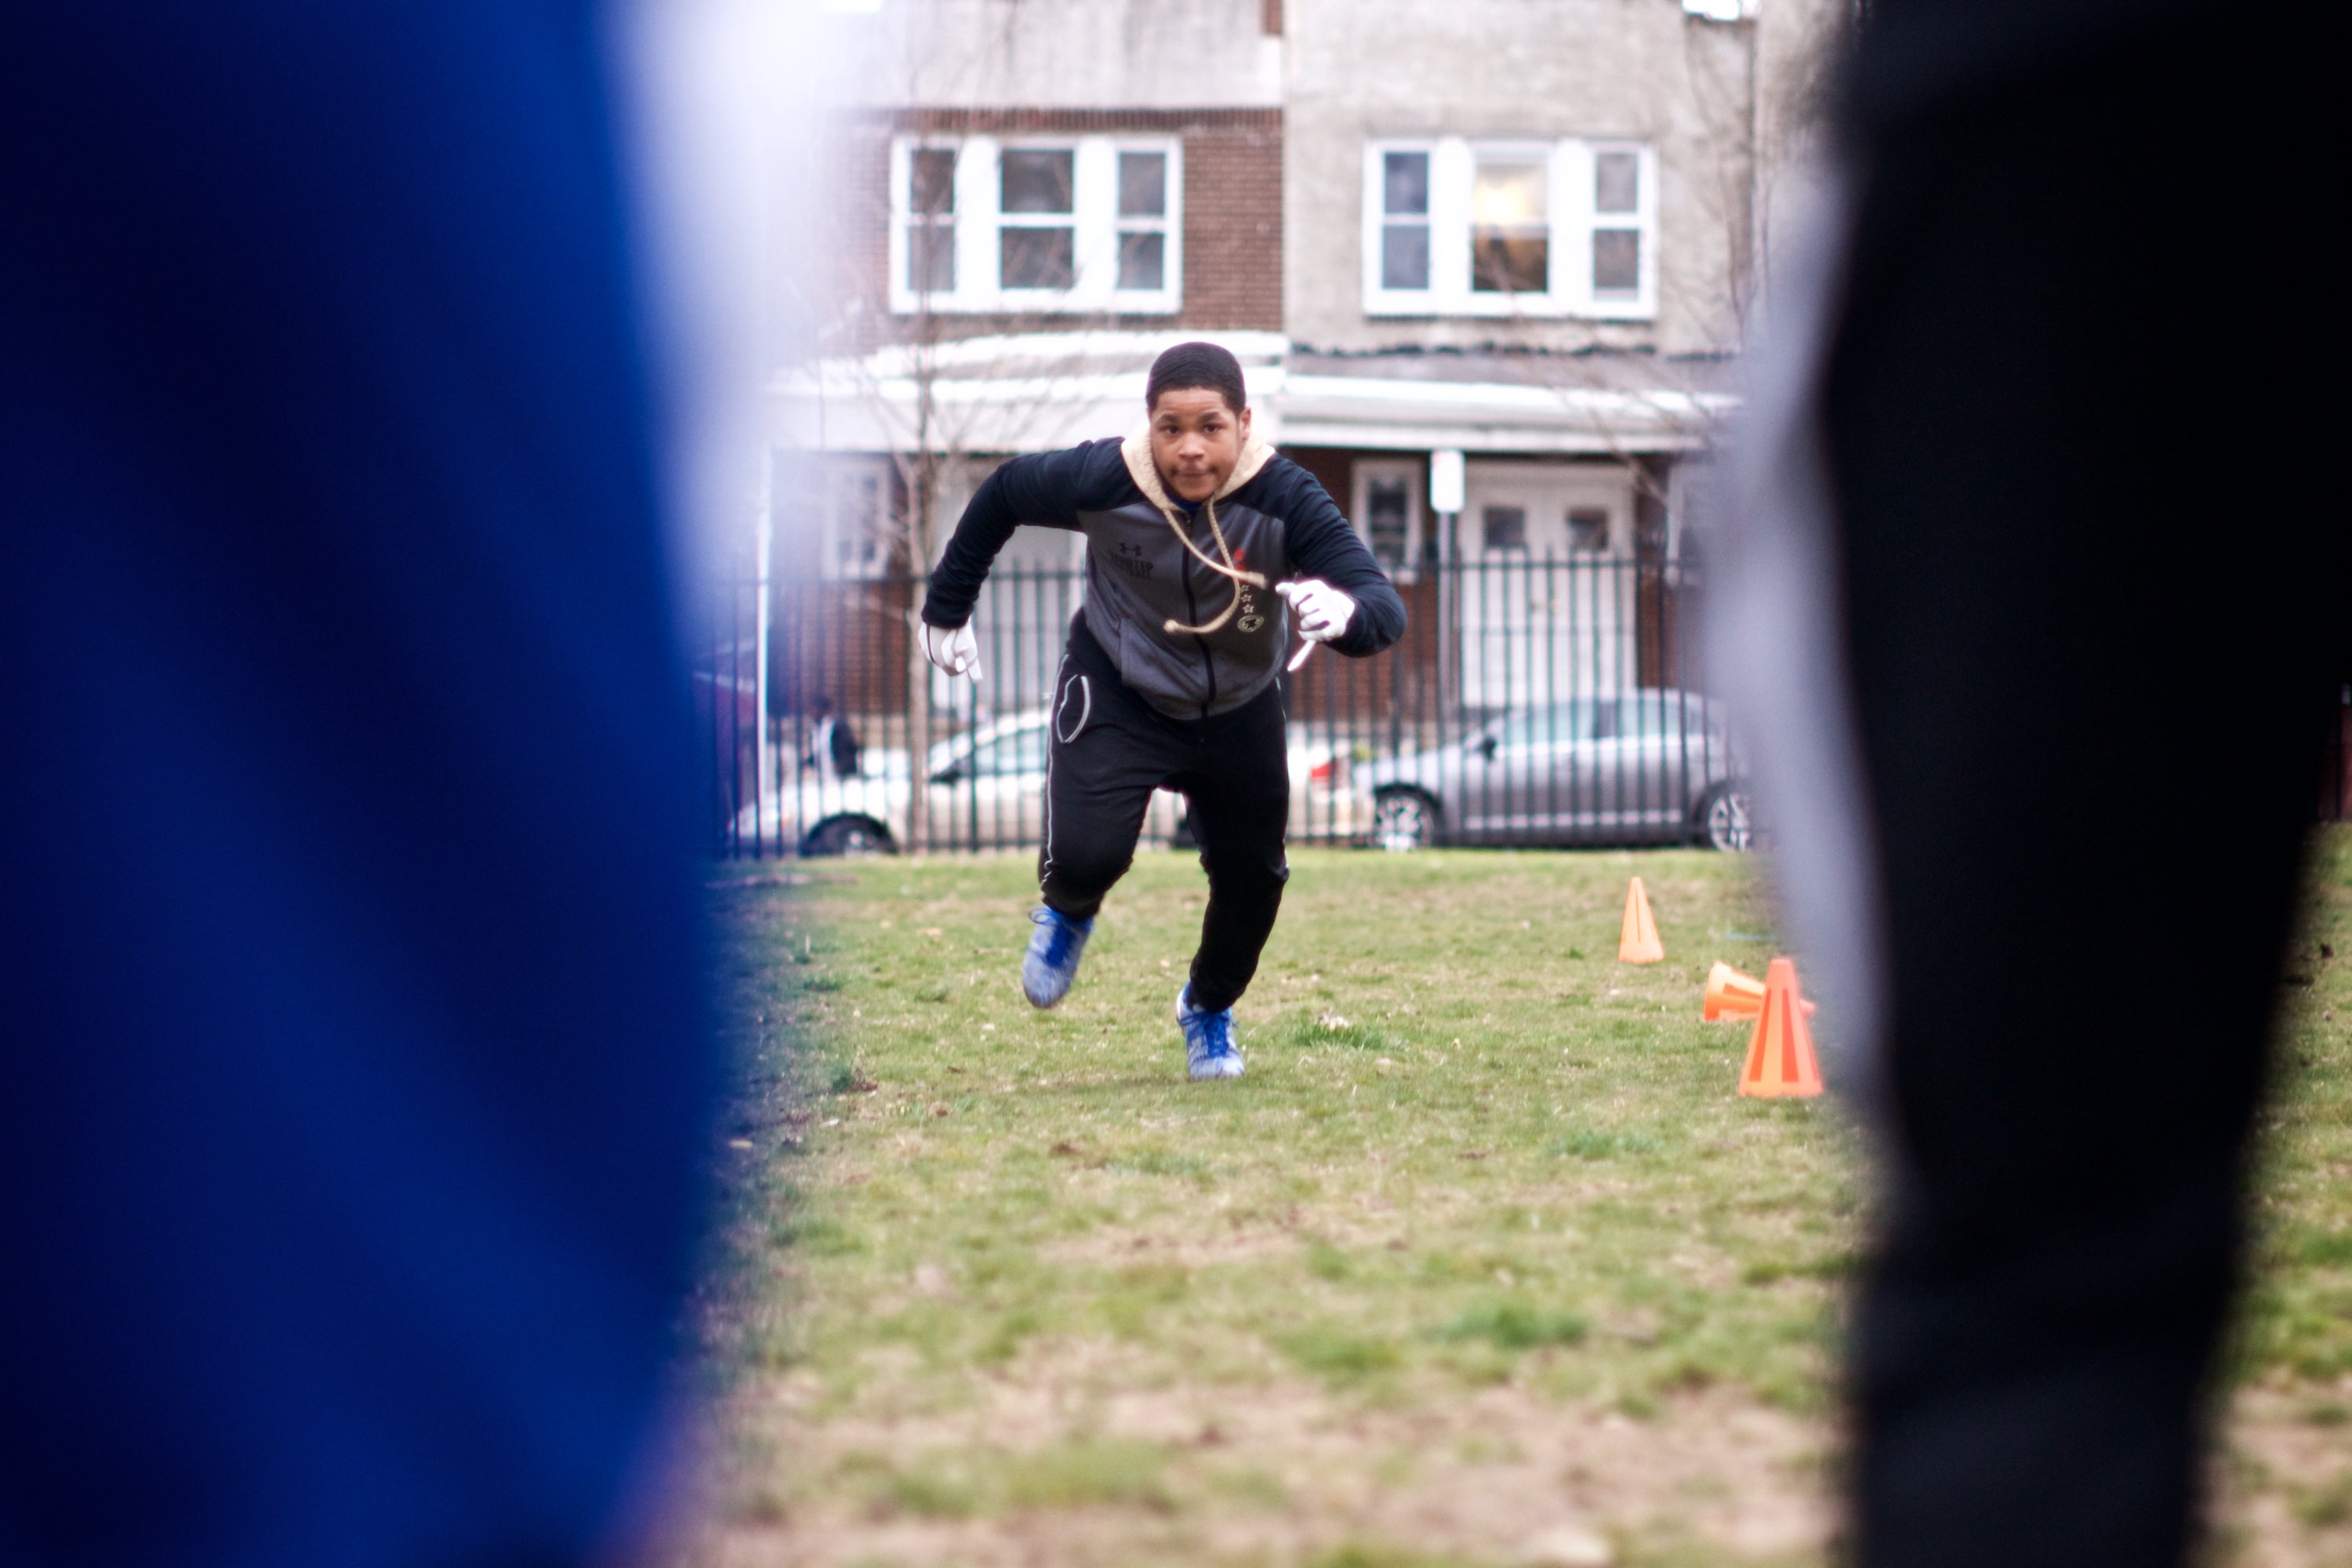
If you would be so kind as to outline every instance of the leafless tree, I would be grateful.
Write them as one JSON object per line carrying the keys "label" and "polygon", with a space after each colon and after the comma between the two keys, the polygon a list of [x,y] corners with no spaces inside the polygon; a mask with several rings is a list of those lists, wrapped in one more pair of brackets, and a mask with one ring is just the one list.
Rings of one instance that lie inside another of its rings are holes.
{"label": "leafless tree", "polygon": [[[928,268],[912,267],[907,279],[909,309],[892,310],[889,279],[873,266],[872,237],[892,229],[891,195],[868,189],[863,200],[836,202],[833,215],[842,237],[836,297],[843,301],[813,375],[821,398],[836,401],[877,438],[896,480],[885,519],[889,558],[912,576],[927,571],[944,545],[941,505],[950,479],[1006,452],[1053,445],[1072,437],[1073,393],[1091,357],[1089,330],[1110,324],[1093,316],[952,312],[940,308]],[[920,591],[890,606],[907,625],[905,683],[908,747],[914,753],[934,729],[931,671],[921,648]],[[909,847],[920,850],[931,842],[928,794],[920,785],[921,756],[910,756],[916,777],[908,809]]]}

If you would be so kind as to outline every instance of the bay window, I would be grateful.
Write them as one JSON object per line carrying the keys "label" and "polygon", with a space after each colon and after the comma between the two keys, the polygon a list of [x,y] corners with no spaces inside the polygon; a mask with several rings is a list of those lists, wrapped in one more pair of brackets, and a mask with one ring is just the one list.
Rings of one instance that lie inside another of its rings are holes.
{"label": "bay window", "polygon": [[1181,144],[1174,138],[1106,136],[1013,138],[976,135],[952,139],[903,136],[892,144],[889,289],[893,311],[1168,313],[1181,308]]}
{"label": "bay window", "polygon": [[1374,142],[1365,150],[1364,306],[1370,315],[1563,316],[1646,318],[1655,312],[1657,180],[1654,156],[1647,146],[1585,141],[1528,142],[1440,139]]}

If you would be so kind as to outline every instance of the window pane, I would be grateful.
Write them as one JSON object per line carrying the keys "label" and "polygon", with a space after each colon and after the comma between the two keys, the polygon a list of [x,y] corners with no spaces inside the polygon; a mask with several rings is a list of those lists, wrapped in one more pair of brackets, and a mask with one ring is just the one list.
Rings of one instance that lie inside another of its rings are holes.
{"label": "window pane", "polygon": [[1639,233],[1633,230],[1598,229],[1593,232],[1593,286],[1596,291],[1633,293],[1640,288]]}
{"label": "window pane", "polygon": [[1609,543],[1609,513],[1602,508],[1571,508],[1567,514],[1570,548],[1575,551],[1589,552],[1606,551]]}
{"label": "window pane", "polygon": [[908,289],[919,293],[951,293],[955,287],[955,231],[952,220],[947,221],[919,222],[909,226],[908,237]]}
{"label": "window pane", "polygon": [[954,188],[955,150],[940,148],[919,148],[912,152],[910,166],[909,212],[919,215],[941,215],[954,212]]}
{"label": "window pane", "polygon": [[1118,287],[1123,289],[1160,290],[1164,287],[1165,235],[1159,232],[1122,234],[1119,237],[1119,260]]}
{"label": "window pane", "polygon": [[1547,238],[1513,237],[1508,231],[1474,230],[1473,249],[1473,289],[1480,292],[1541,293],[1549,289],[1549,245]]}
{"label": "window pane", "polygon": [[1409,522],[1409,496],[1407,481],[1400,477],[1381,477],[1370,479],[1367,489],[1367,531],[1373,555],[1384,567],[1398,568],[1404,564]]}
{"label": "window pane", "polygon": [[1547,216],[1546,172],[1543,163],[1518,159],[1480,159],[1475,167],[1472,202],[1474,224],[1484,226],[1541,224]]}
{"label": "window pane", "polygon": [[1633,213],[1638,210],[1639,181],[1639,159],[1636,153],[1625,152],[1599,153],[1595,161],[1596,181],[1595,210],[1604,213]]}
{"label": "window pane", "polygon": [[1069,213],[1073,211],[1074,151],[1069,149],[1006,149],[1001,155],[1001,210],[1005,213]]}
{"label": "window pane", "polygon": [[1482,545],[1486,552],[1524,551],[1527,547],[1527,513],[1525,508],[1515,506],[1486,506],[1482,510]]}
{"label": "window pane", "polygon": [[835,470],[827,477],[836,570],[858,574],[875,569],[882,563],[885,546],[882,485],[878,477],[869,472]]}
{"label": "window pane", "polygon": [[1383,159],[1384,212],[1392,216],[1425,216],[1429,210],[1429,154],[1425,153],[1388,153]]}
{"label": "window pane", "polygon": [[1473,289],[1488,292],[1546,292],[1549,289],[1546,165],[1538,160],[1494,158],[1478,160],[1472,192],[1473,240]]}
{"label": "window pane", "polygon": [[1121,216],[1163,216],[1166,213],[1167,155],[1161,153],[1121,153],[1118,157],[1119,200],[1118,212]]}
{"label": "window pane", "polygon": [[1006,227],[1000,231],[1001,286],[1007,289],[1068,289],[1074,284],[1074,230],[1068,228]]}
{"label": "window pane", "polygon": [[1384,289],[1426,289],[1429,286],[1430,266],[1429,231],[1426,225],[1392,224],[1384,226],[1382,235],[1381,278]]}

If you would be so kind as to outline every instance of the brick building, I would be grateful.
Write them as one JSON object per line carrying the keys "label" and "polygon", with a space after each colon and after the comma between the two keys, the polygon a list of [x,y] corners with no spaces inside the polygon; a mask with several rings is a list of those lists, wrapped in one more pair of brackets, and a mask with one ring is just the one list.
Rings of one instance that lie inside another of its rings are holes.
{"label": "brick building", "polygon": [[[814,353],[777,371],[770,396],[775,563],[784,574],[833,584],[828,605],[862,600],[902,638],[905,605],[879,584],[929,563],[978,479],[1005,456],[1127,431],[1138,422],[1143,370],[1168,342],[1205,336],[1242,355],[1261,429],[1316,473],[1404,584],[1416,614],[1407,660],[1475,709],[1508,706],[1523,677],[1495,678],[1484,650],[1496,637],[1565,647],[1542,679],[1606,686],[1676,684],[1703,455],[1727,410],[1745,304],[1769,234],[1774,175],[1801,130],[1808,76],[1836,6],[1817,0],[870,0],[850,29],[856,85],[824,151],[837,228],[818,288],[827,328]],[[1437,582],[1454,565],[1499,584],[1526,563],[1562,584],[1603,581],[1572,630],[1546,595],[1510,590],[1487,612]],[[991,700],[1016,705],[1041,690],[1066,605],[1041,593],[1007,630],[1023,651]],[[1064,572],[1076,561],[1075,537],[1024,530],[1002,562],[1006,574]]]}

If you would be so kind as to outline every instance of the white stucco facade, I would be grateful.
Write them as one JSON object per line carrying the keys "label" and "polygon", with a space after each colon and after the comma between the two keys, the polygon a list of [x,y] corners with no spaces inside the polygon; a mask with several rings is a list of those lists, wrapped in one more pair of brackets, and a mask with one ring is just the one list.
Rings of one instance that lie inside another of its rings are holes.
{"label": "white stucco facade", "polygon": [[1264,33],[1262,0],[883,0],[870,13],[838,18],[861,63],[842,99],[852,106],[981,109],[1140,109],[1219,107],[1278,107],[1284,100],[1283,38]]}
{"label": "white stucco facade", "polygon": [[[1760,222],[1753,193],[1787,141],[1783,127],[1834,5],[1821,0],[1771,0],[1749,19],[1727,23],[1689,13],[1680,0],[1286,0],[1285,296],[1286,331],[1298,344],[1339,352],[1491,345],[1549,350],[1639,349],[1676,355],[1735,352],[1738,345],[1737,262]],[[1368,204],[1367,147],[1384,143],[1506,146],[1609,145],[1646,149],[1654,170],[1655,289],[1643,311],[1491,307],[1481,315],[1439,306],[1419,315],[1366,310]]]}

